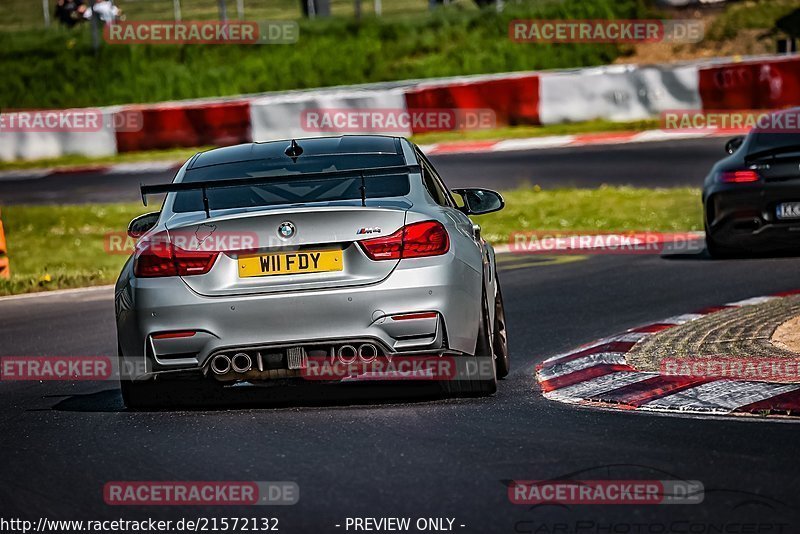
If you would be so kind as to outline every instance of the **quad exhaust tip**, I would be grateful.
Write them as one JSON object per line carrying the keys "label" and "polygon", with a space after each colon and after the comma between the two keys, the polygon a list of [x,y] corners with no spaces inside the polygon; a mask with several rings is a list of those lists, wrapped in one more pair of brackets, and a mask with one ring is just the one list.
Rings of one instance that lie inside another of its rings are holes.
{"label": "quad exhaust tip", "polygon": [[358,351],[358,355],[362,362],[368,363],[374,361],[378,356],[378,351],[376,346],[370,343],[366,343],[359,346]]}
{"label": "quad exhaust tip", "polygon": [[252,367],[253,362],[251,358],[248,354],[244,353],[236,353],[231,359],[231,366],[232,370],[238,373],[245,373],[249,371]]}
{"label": "quad exhaust tip", "polygon": [[337,352],[337,357],[340,363],[347,365],[354,363],[357,359],[365,363],[369,363],[375,360],[379,354],[377,347],[371,343],[365,343],[358,346],[358,348],[349,344],[340,346]]}
{"label": "quad exhaust tip", "polygon": [[358,352],[355,346],[351,345],[343,345],[339,347],[337,352],[337,356],[340,362],[346,365],[354,363],[358,355]]}
{"label": "quad exhaust tip", "polygon": [[[253,358],[248,354],[244,352],[240,352],[230,356],[223,354],[219,354],[213,357],[211,361],[210,368],[215,375],[225,375],[232,371],[236,373],[243,374],[247,373],[253,369]],[[337,358],[342,364],[349,365],[354,363],[358,360],[364,363],[369,363],[377,359],[380,353],[376,345],[369,343],[364,343],[357,346],[351,344],[347,344],[339,346],[335,353]],[[264,368],[260,353],[258,353],[259,366],[258,367],[259,372],[263,372]]]}
{"label": "quad exhaust tip", "polygon": [[230,371],[232,367],[232,363],[230,358],[223,354],[219,354],[221,355],[217,355],[212,359],[211,366],[213,372],[218,375],[223,375]]}

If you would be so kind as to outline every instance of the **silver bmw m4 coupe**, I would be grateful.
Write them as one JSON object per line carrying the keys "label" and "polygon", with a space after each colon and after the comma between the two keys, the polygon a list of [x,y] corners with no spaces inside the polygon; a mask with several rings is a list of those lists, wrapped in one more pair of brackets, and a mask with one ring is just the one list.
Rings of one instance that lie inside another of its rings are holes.
{"label": "silver bmw m4 coupe", "polygon": [[491,395],[509,370],[504,309],[492,247],[481,238],[480,229],[468,216],[502,210],[503,198],[494,191],[474,188],[449,190],[421,150],[404,138],[380,136],[344,136],[245,144],[197,153],[182,166],[171,184],[142,186],[142,197],[166,194],[161,210],[133,219],[127,233],[137,239],[135,252],[124,267],[116,285],[115,301],[123,399],[129,407],[155,406],[187,389],[223,391],[234,385],[267,385],[306,380],[329,382],[435,379],[448,394]]}

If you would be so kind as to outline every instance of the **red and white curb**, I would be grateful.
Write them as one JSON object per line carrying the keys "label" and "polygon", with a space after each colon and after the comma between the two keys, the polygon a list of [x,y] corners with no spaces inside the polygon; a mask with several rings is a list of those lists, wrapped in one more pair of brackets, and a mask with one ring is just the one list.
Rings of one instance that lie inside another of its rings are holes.
{"label": "red and white curb", "polygon": [[477,141],[452,142],[424,145],[419,146],[427,155],[439,155],[469,153],[500,152],[521,151],[544,149],[578,147],[592,145],[610,145],[678,140],[712,137],[722,137],[746,133],[746,130],[727,130],[718,130],[688,131],[670,130],[650,130],[635,132],[605,132],[517,139]]}
{"label": "red and white curb", "polygon": [[591,343],[570,352],[554,356],[537,365],[536,376],[541,390],[545,398],[565,403],[611,407],[633,410],[706,414],[763,413],[800,414],[800,384],[779,383],[669,375],[640,371],[627,364],[625,356],[637,343],[654,334],[722,310],[752,305],[787,296],[800,294],[800,289],[769,296],[753,298],[670,318]]}

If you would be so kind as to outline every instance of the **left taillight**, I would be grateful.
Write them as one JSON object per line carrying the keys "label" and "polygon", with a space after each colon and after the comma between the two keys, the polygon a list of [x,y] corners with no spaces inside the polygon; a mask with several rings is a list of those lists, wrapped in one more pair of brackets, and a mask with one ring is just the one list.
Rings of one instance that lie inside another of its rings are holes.
{"label": "left taillight", "polygon": [[736,171],[723,171],[718,173],[717,177],[719,182],[724,183],[751,183],[758,182],[760,178],[759,174],[753,170],[738,170]]}
{"label": "left taillight", "polygon": [[134,273],[136,277],[144,278],[199,275],[208,273],[216,261],[219,255],[219,251],[188,251],[180,248],[171,243],[165,234],[157,234],[138,243],[134,257]]}
{"label": "left taillight", "polygon": [[370,259],[375,260],[393,260],[434,256],[445,254],[449,249],[449,237],[444,226],[437,221],[425,221],[404,226],[396,232],[388,236],[360,241],[359,244]]}

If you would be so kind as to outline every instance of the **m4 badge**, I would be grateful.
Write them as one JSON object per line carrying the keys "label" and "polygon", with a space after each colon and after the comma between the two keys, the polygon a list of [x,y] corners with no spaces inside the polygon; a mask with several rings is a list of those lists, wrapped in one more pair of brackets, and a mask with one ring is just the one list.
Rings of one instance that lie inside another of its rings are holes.
{"label": "m4 badge", "polygon": [[364,235],[368,234],[381,233],[381,229],[378,227],[367,227],[365,228],[361,228],[357,231],[357,235]]}

